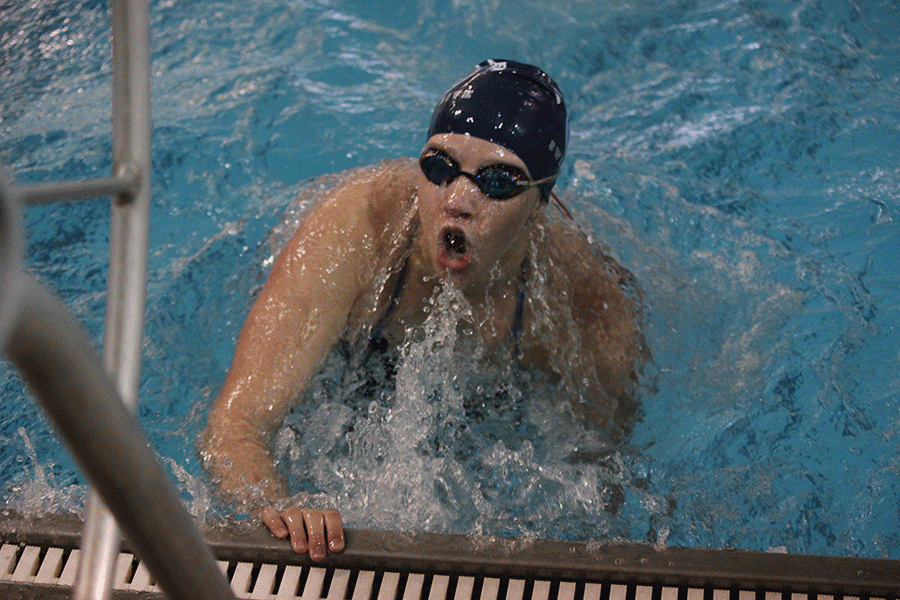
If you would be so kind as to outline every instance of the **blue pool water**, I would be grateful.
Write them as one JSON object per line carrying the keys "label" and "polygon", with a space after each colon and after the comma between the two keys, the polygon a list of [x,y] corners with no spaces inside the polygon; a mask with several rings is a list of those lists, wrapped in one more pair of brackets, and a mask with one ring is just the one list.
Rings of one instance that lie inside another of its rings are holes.
{"label": "blue pool water", "polygon": [[[417,346],[404,348],[396,388],[343,365],[337,354],[313,390],[316,406],[293,414],[276,443],[295,488],[342,507],[349,526],[605,540],[622,539],[679,545],[900,558],[900,102],[900,6],[896,1],[636,0],[549,5],[531,0],[394,3],[326,0],[229,3],[170,0],[153,3],[154,174],[147,333],[139,416],[198,518],[210,519],[228,510],[213,502],[196,454],[196,437],[230,360],[235,336],[266,273],[284,216],[298,193],[304,206],[321,187],[318,176],[419,151],[430,111],[443,90],[484,57],[509,57],[541,65],[559,80],[571,115],[571,143],[561,187],[586,230],[634,272],[645,293],[645,330],[656,360],[647,372],[643,416],[627,445],[612,450],[553,403],[552,389],[522,373],[488,372],[461,382],[446,374],[479,370],[454,353],[425,360]],[[0,2],[0,160],[23,182],[103,176],[110,172],[108,18],[105,2]],[[28,267],[63,296],[99,341],[105,300],[108,207],[101,200],[27,209]],[[0,365],[0,468],[5,506],[25,511],[80,510],[85,484],[7,364]]]}

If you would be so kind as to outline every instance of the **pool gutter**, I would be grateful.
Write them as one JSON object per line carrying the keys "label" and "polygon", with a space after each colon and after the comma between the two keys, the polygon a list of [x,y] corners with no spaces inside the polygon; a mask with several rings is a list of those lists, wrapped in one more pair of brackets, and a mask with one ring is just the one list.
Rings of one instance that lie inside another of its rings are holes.
{"label": "pool gutter", "polygon": [[[339,569],[358,569],[513,578],[538,578],[582,582],[617,582],[631,585],[777,591],[784,593],[887,598],[897,598],[900,593],[900,560],[800,555],[732,550],[714,550],[656,546],[634,543],[589,543],[452,535],[412,532],[394,532],[351,529],[346,532],[347,548],[342,554],[330,555],[324,565]],[[288,542],[271,537],[262,527],[242,523],[220,525],[203,534],[218,560],[308,566],[317,564],[291,550]],[[0,538],[6,544],[77,548],[84,523],[77,517],[57,514],[33,519],[11,514],[0,520]]]}

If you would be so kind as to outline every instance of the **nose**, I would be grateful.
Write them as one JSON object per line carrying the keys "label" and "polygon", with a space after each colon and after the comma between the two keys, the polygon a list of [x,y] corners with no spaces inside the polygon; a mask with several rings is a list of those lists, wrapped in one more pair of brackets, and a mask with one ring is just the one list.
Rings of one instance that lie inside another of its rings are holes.
{"label": "nose", "polygon": [[474,215],[480,191],[476,185],[466,177],[460,175],[446,187],[442,205],[443,210],[448,216],[461,219],[469,219]]}

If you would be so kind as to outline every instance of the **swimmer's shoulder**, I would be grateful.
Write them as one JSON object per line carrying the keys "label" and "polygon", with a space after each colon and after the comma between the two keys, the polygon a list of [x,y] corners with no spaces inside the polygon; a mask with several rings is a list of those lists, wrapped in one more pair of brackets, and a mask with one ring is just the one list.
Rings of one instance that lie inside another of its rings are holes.
{"label": "swimmer's shoulder", "polygon": [[340,203],[349,208],[354,205],[359,208],[379,212],[406,211],[411,207],[414,200],[418,167],[416,161],[410,158],[386,159],[375,165],[359,167],[331,176],[339,180],[325,198],[324,202]]}
{"label": "swimmer's shoulder", "polygon": [[416,178],[418,171],[418,166],[416,160],[409,158],[391,159],[386,159],[374,167],[375,175],[372,181],[372,207],[374,211],[394,215],[405,213],[412,209],[415,198],[416,186]]}
{"label": "swimmer's shoulder", "polygon": [[338,181],[306,215],[301,223],[301,229],[314,229],[328,222],[350,232],[355,224],[365,224],[367,229],[377,232],[392,228],[390,224],[401,222],[413,206],[415,194],[415,160],[407,158],[382,161],[376,165],[355,168],[330,176]]}
{"label": "swimmer's shoulder", "polygon": [[551,263],[559,268],[549,270],[548,285],[558,293],[563,294],[571,304],[573,317],[579,330],[584,334],[585,354],[594,356],[598,368],[597,375],[605,393],[621,401],[631,399],[638,371],[651,358],[642,330],[643,298],[638,283],[631,272],[573,222],[560,219],[551,223],[548,230],[548,244]]}
{"label": "swimmer's shoulder", "polygon": [[598,325],[610,343],[629,348],[628,354],[636,353],[642,339],[640,325],[642,318],[642,292],[632,273],[573,222],[558,219],[549,224],[548,239],[551,264],[563,267],[550,270],[551,284],[558,292],[564,292],[572,304],[573,315],[583,328],[589,330]]}
{"label": "swimmer's shoulder", "polygon": [[405,239],[410,234],[412,223],[416,218],[416,208],[415,203],[418,166],[414,159],[402,158],[383,161],[356,176],[356,184],[358,188],[358,198],[376,237],[376,243],[380,241],[393,246],[398,236]]}
{"label": "swimmer's shoulder", "polygon": [[576,223],[562,219],[557,219],[548,223],[548,238],[553,264],[568,266],[568,271],[564,274],[574,289],[581,290],[588,296],[595,294],[612,294],[635,301],[639,299],[640,291],[632,273],[619,262],[595,240],[591,239]]}

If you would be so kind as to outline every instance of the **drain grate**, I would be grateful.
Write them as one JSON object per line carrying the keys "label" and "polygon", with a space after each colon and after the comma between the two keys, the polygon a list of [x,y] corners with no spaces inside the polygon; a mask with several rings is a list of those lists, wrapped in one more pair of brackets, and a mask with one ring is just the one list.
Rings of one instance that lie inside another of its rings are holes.
{"label": "drain grate", "polygon": [[[288,542],[272,538],[262,527],[220,526],[205,535],[236,596],[243,598],[299,600],[900,600],[900,561],[680,548],[658,548],[639,544],[597,545],[539,540],[514,540],[429,534],[347,530],[347,552],[330,556],[324,567],[292,552]],[[77,572],[81,523],[77,518],[55,516],[38,519],[0,518],[0,598],[68,598]],[[126,547],[119,555],[114,580],[115,598],[128,599],[163,597],[148,570]]]}
{"label": "drain grate", "polygon": [[[892,600],[889,595],[884,598],[800,593],[787,594],[779,590],[751,589],[719,589],[712,587],[645,585],[605,582],[563,581],[547,579],[512,578],[317,567],[236,561],[219,561],[219,566],[226,575],[237,597],[264,600]],[[80,550],[27,545],[4,544],[0,550],[0,581],[23,586],[73,586]],[[116,591],[161,593],[142,562],[129,553],[121,552],[118,559],[113,587]]]}

